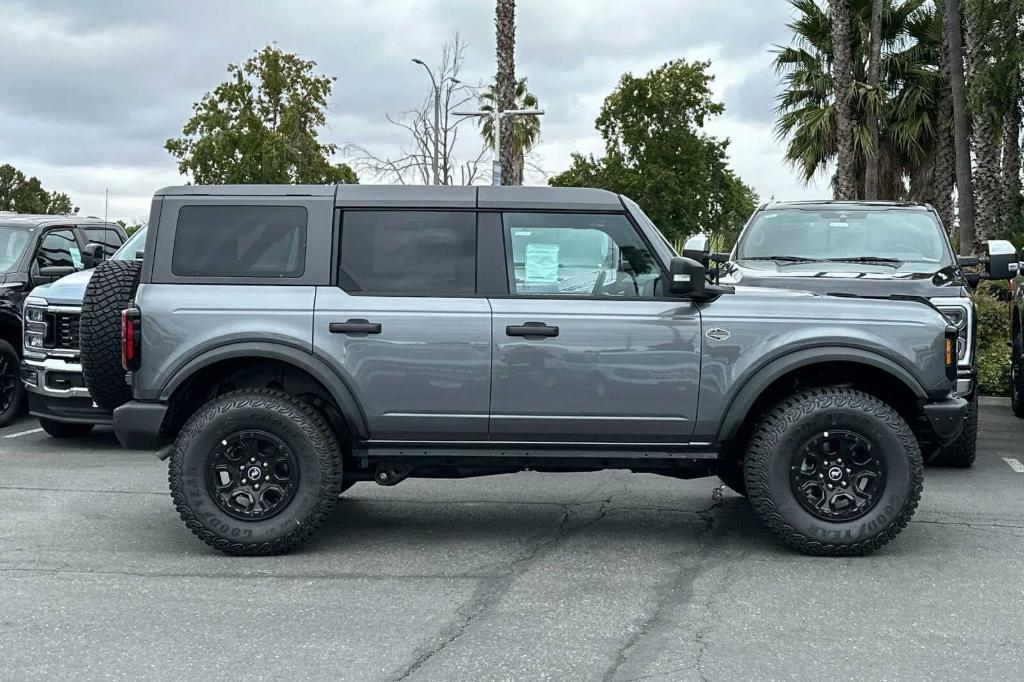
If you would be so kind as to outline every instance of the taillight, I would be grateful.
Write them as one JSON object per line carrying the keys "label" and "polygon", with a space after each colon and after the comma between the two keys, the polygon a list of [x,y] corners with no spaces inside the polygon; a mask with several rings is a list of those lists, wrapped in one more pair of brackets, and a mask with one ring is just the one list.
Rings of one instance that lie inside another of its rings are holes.
{"label": "taillight", "polygon": [[121,311],[121,337],[122,365],[126,371],[134,371],[138,369],[141,361],[141,322],[140,311],[136,308],[130,308]]}

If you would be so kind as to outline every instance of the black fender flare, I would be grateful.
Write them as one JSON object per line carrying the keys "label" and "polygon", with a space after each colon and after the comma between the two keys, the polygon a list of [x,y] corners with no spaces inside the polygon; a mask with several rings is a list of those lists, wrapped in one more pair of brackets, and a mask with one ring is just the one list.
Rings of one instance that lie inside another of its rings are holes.
{"label": "black fender flare", "polygon": [[781,377],[802,367],[831,362],[850,362],[864,364],[884,371],[902,383],[920,399],[928,399],[928,392],[911,373],[893,360],[875,352],[853,347],[830,346],[809,348],[795,351],[770,361],[756,370],[733,395],[719,427],[717,440],[721,442],[735,437],[753,404],[769,386]]}
{"label": "black fender flare", "polygon": [[369,437],[365,416],[351,389],[342,378],[324,362],[307,351],[281,343],[251,341],[226,344],[204,352],[188,361],[177,369],[160,393],[160,401],[169,401],[177,389],[197,372],[218,362],[247,357],[271,359],[287,363],[307,373],[323,385],[337,404],[352,433],[357,439],[364,440]]}

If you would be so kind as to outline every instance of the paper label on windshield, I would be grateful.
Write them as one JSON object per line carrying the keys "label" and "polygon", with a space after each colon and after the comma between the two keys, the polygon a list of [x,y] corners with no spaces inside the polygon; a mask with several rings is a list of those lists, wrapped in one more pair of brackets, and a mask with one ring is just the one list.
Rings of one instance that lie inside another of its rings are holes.
{"label": "paper label on windshield", "polygon": [[78,245],[72,244],[69,248],[72,261],[74,266],[76,270],[80,270],[83,268],[81,255]]}
{"label": "paper label on windshield", "polygon": [[525,278],[527,283],[558,283],[558,269],[559,245],[543,243],[529,243],[526,248],[525,269]]}

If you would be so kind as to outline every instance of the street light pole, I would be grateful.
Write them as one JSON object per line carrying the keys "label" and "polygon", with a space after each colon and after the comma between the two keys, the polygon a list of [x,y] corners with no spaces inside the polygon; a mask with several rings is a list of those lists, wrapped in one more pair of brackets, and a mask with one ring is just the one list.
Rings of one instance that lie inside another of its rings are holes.
{"label": "street light pole", "polygon": [[506,116],[525,116],[530,115],[537,116],[544,115],[545,111],[541,109],[516,109],[518,110],[490,111],[483,110],[472,112],[453,112],[457,116],[465,116],[492,117],[493,134],[492,185],[498,186],[502,184],[500,145],[502,118]]}
{"label": "street light pole", "polygon": [[434,96],[434,114],[433,145],[432,173],[434,185],[439,185],[439,136],[440,114],[440,89],[431,70],[427,64],[418,58],[412,58],[413,62],[422,66],[427,72],[431,80]]}

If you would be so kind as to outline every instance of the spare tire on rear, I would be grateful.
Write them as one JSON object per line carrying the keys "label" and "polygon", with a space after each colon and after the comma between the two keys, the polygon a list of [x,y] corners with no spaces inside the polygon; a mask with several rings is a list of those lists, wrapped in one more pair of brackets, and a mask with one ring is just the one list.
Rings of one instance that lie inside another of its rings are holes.
{"label": "spare tire on rear", "polygon": [[132,307],[139,281],[142,262],[135,260],[102,261],[94,270],[83,299],[80,334],[81,362],[85,384],[97,406],[112,411],[132,399],[131,390],[125,380],[125,371],[122,365],[120,319],[122,310]]}

